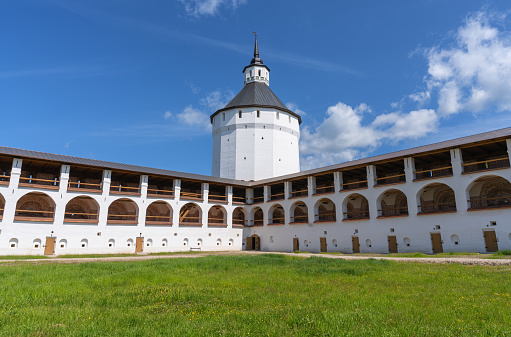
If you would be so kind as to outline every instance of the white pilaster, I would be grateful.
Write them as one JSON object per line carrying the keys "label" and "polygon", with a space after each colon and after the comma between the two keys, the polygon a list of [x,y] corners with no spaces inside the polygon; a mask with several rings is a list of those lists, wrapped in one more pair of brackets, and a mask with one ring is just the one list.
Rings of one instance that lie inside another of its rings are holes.
{"label": "white pilaster", "polygon": [[315,194],[316,184],[316,178],[313,176],[309,176],[307,177],[308,187],[308,195],[311,196],[314,194]]}
{"label": "white pilaster", "polygon": [[[233,186],[226,186],[226,192],[228,205],[232,206],[233,198]],[[232,224],[231,222],[230,224]]]}
{"label": "white pilaster", "polygon": [[367,180],[368,188],[374,187],[375,183],[376,175],[376,170],[374,165],[369,165],[366,167],[367,173]]}
{"label": "white pilaster", "polygon": [[292,183],[293,182],[288,181],[284,182],[284,199],[288,200],[291,196],[292,187]]}
{"label": "white pilaster", "polygon": [[334,191],[337,192],[341,190],[341,187],[343,183],[343,176],[342,172],[334,172]]}
{"label": "white pilaster", "polygon": [[404,159],[404,169],[405,173],[406,183],[412,183],[415,178],[415,165],[414,158],[410,157],[408,157]]}
{"label": "white pilaster", "polygon": [[70,173],[70,165],[65,165],[65,164],[61,166],[61,169],[59,181],[59,192],[62,194],[68,193],[67,192],[68,185]]}

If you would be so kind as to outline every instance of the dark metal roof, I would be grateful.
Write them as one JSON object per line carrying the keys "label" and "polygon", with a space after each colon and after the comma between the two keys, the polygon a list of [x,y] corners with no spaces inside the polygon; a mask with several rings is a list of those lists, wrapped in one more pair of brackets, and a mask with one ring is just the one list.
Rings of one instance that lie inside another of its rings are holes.
{"label": "dark metal roof", "polygon": [[213,182],[233,185],[238,186],[249,186],[249,182],[245,181],[195,174],[181,172],[133,165],[111,162],[84,158],[61,155],[27,150],[5,147],[0,146],[0,154],[13,156],[24,159],[40,160],[44,160],[62,163],[63,164],[70,164],[96,167],[106,169],[134,172],[142,174],[157,175],[180,179],[191,180],[206,182]]}
{"label": "dark metal roof", "polygon": [[503,140],[511,137],[511,127],[503,129],[455,139],[395,152],[329,166],[267,179],[255,181],[246,181],[215,177],[140,166],[62,155],[4,147],[0,146],[0,154],[21,158],[26,158],[36,160],[44,160],[62,163],[96,167],[106,169],[133,172],[143,174],[166,176],[172,178],[227,184],[235,186],[251,187],[278,182],[319,174],[325,172],[330,172],[373,164],[393,160],[446,150],[459,147],[466,147],[490,141]]}
{"label": "dark metal roof", "polygon": [[287,108],[273,92],[267,84],[259,82],[253,82],[245,85],[241,91],[223,108],[211,115],[211,123],[214,116],[223,111],[235,108],[250,107],[273,108],[286,112],[298,118],[300,125],[301,123],[301,117]]}

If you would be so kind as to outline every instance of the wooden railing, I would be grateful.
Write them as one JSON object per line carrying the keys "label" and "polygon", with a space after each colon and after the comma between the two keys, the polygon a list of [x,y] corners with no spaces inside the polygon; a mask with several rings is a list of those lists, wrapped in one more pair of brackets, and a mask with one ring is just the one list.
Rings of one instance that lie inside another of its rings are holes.
{"label": "wooden railing", "polygon": [[315,215],[315,221],[336,221],[336,213],[323,213],[321,214]]}
{"label": "wooden railing", "polygon": [[138,216],[135,214],[108,214],[107,221],[137,221]]}
{"label": "wooden railing", "polygon": [[0,182],[8,183],[10,180],[10,175],[0,175]]}
{"label": "wooden railing", "polygon": [[164,190],[156,188],[157,189],[148,188],[147,191],[148,191],[147,193],[148,195],[167,196],[173,197],[174,195],[174,191],[172,190]]}
{"label": "wooden railing", "polygon": [[146,223],[156,222],[161,223],[166,223],[171,224],[172,222],[172,216],[154,215],[146,215]]}
{"label": "wooden railing", "polygon": [[222,224],[226,223],[226,219],[222,218],[216,218],[208,217],[208,223],[218,224]]}
{"label": "wooden railing", "polygon": [[180,219],[180,223],[194,223],[198,224],[200,223],[202,219],[201,217],[197,217],[185,216]]}
{"label": "wooden railing", "polygon": [[20,183],[30,184],[48,186],[53,186],[58,187],[60,182],[56,177],[54,180],[36,178],[22,177],[20,177]]}
{"label": "wooden railing", "polygon": [[55,212],[53,211],[48,211],[28,210],[20,210],[16,209],[15,212],[15,218],[18,217],[24,217],[45,218],[53,218]]}
{"label": "wooden railing", "polygon": [[271,224],[284,224],[284,217],[280,217],[278,218],[273,218],[269,219],[268,223]]}
{"label": "wooden railing", "polygon": [[64,215],[64,220],[72,219],[73,220],[98,220],[98,213],[83,213],[69,212],[65,212]]}
{"label": "wooden railing", "polygon": [[320,194],[331,193],[335,191],[335,189],[334,185],[330,185],[328,186],[320,186],[315,188],[315,194]]}
{"label": "wooden railing", "polygon": [[506,197],[484,198],[475,198],[468,200],[471,209],[477,209],[496,208],[500,207],[511,206],[511,196],[504,196]]}
{"label": "wooden railing", "polygon": [[368,187],[367,182],[367,180],[363,180],[363,181],[350,182],[341,184],[341,190],[350,190],[362,188],[366,188]]}
{"label": "wooden railing", "polygon": [[87,183],[79,182],[81,181],[75,182],[69,181],[68,184],[68,188],[85,189],[98,190],[102,190],[102,184],[97,184]]}
{"label": "wooden railing", "polygon": [[281,200],[285,198],[285,193],[278,193],[276,194],[271,194],[270,196],[270,200],[274,201],[275,200]]}
{"label": "wooden railing", "polygon": [[212,194],[208,195],[208,199],[212,200],[221,201],[228,201],[227,196],[217,195],[210,195]]}
{"label": "wooden railing", "polygon": [[298,216],[294,216],[290,217],[290,222],[293,223],[308,223],[308,215],[300,215]]}
{"label": "wooden railing", "polygon": [[418,208],[419,210],[419,214],[442,213],[440,212],[451,212],[456,211],[456,203],[454,202],[449,202],[447,203],[440,203],[424,205],[419,205]]}
{"label": "wooden railing", "polygon": [[257,219],[255,220],[250,220],[250,222],[249,226],[263,226],[264,224],[263,219]]}
{"label": "wooden railing", "polygon": [[304,196],[304,197],[308,196],[308,189],[304,189],[306,190],[292,191],[291,193],[291,197],[300,197]]}
{"label": "wooden railing", "polygon": [[395,207],[393,208],[387,208],[378,210],[378,216],[386,217],[395,216],[399,216],[408,215],[408,207]]}
{"label": "wooden railing", "polygon": [[253,197],[252,199],[252,203],[259,203],[264,202],[264,196],[259,196],[261,197]]}
{"label": "wooden railing", "polygon": [[181,191],[180,193],[180,197],[183,198],[202,199],[202,193],[190,192],[185,192]]}
{"label": "wooden railing", "polygon": [[445,167],[417,171],[415,171],[415,178],[416,180],[432,178],[437,177],[449,176],[453,174],[452,167],[453,166],[447,166]]}
{"label": "wooden railing", "polygon": [[113,192],[124,193],[122,192],[131,193],[140,193],[140,187],[133,187],[127,186],[120,184],[122,185],[111,185],[110,187],[110,191]]}
{"label": "wooden railing", "polygon": [[368,210],[364,210],[362,211],[358,211],[344,212],[344,218],[348,220],[355,219],[369,219],[369,212]]}
{"label": "wooden railing", "polygon": [[484,160],[482,161],[470,162],[462,164],[464,173],[480,171],[495,169],[502,168],[510,168],[510,163],[508,155],[503,157],[495,159]]}
{"label": "wooden railing", "polygon": [[378,178],[375,179],[376,186],[377,185],[383,185],[396,183],[405,182],[406,180],[405,173],[401,173],[403,174],[397,174],[389,176]]}
{"label": "wooden railing", "polygon": [[247,226],[248,224],[247,220],[241,219],[233,219],[232,221],[233,225],[240,225]]}
{"label": "wooden railing", "polygon": [[246,204],[247,200],[247,199],[248,198],[244,197],[233,196],[232,199],[233,199],[233,203],[237,203]]}

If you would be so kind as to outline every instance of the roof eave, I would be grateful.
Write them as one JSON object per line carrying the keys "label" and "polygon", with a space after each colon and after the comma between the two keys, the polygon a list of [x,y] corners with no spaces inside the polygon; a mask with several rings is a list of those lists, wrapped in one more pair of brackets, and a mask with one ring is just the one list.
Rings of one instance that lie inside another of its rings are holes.
{"label": "roof eave", "polygon": [[253,104],[249,105],[239,105],[227,107],[218,110],[210,116],[210,121],[212,125],[213,123],[213,119],[218,113],[229,110],[233,109],[242,108],[252,107],[261,108],[269,108],[279,110],[290,114],[298,119],[299,124],[301,124],[302,123],[300,115],[296,114],[296,113],[288,109],[285,109],[280,107],[269,105],[264,105]]}

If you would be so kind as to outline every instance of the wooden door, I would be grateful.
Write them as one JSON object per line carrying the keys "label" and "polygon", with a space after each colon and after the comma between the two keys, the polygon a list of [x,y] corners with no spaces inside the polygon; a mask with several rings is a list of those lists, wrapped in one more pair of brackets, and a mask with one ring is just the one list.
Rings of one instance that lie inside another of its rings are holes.
{"label": "wooden door", "polygon": [[299,239],[297,238],[293,238],[293,251],[299,251]]}
{"label": "wooden door", "polygon": [[495,231],[494,230],[490,230],[488,231],[483,231],[483,234],[485,242],[485,247],[487,252],[497,252],[498,250],[498,245]]}
{"label": "wooden door", "polygon": [[260,251],[260,238],[259,236],[255,236],[254,239],[254,250],[259,251]]}
{"label": "wooden door", "polygon": [[327,242],[325,237],[321,237],[320,240],[321,252],[327,252]]}
{"label": "wooden door", "polygon": [[253,250],[253,243],[252,245],[253,238],[251,237],[247,237],[246,240],[246,250]]}
{"label": "wooden door", "polygon": [[54,255],[55,253],[55,249],[56,237],[46,237],[46,241],[45,246],[44,255]]}
{"label": "wooden door", "polygon": [[143,252],[144,237],[137,237],[136,240],[136,244],[135,253]]}
{"label": "wooden door", "polygon": [[440,233],[431,233],[431,237],[433,253],[442,253],[443,251],[441,235]]}
{"label": "wooden door", "polygon": [[359,238],[353,235],[352,240],[353,253],[360,253],[360,247]]}
{"label": "wooden door", "polygon": [[397,242],[396,236],[388,236],[388,241],[389,253],[398,253]]}

